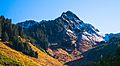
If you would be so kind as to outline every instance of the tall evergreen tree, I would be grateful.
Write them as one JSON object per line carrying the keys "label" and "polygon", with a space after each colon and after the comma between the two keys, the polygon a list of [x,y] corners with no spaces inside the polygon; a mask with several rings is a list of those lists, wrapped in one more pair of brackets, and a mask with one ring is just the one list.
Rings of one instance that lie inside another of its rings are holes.
{"label": "tall evergreen tree", "polygon": [[1,19],[0,20],[0,37],[1,39],[2,31]]}
{"label": "tall evergreen tree", "polygon": [[0,16],[0,39],[2,36],[2,26],[4,25],[2,25],[5,19],[4,16]]}
{"label": "tall evergreen tree", "polygon": [[9,38],[7,33],[5,32],[3,32],[2,35],[2,40],[5,41],[9,41]]}

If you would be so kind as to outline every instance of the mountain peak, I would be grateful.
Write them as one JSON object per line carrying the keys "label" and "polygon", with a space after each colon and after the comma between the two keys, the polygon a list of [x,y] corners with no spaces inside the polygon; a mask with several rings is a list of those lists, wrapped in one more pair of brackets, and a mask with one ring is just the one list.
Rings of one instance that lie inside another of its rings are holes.
{"label": "mountain peak", "polygon": [[71,20],[72,19],[77,18],[75,19],[81,20],[71,11],[65,11],[67,12],[63,12],[61,16],[62,17],[64,17]]}
{"label": "mountain peak", "polygon": [[[44,21],[42,21],[39,23],[32,24],[28,22],[29,23],[24,22],[18,25],[21,26],[24,28],[25,28],[24,31],[27,35],[28,36],[29,36],[34,39],[35,39],[35,43],[40,47],[41,47],[46,50],[48,48],[52,49],[50,50],[55,50],[56,52],[54,53],[50,55],[52,56],[56,56],[56,53],[58,50],[56,50],[60,48],[63,49],[67,52],[68,52],[74,56],[76,56],[76,54],[74,54],[74,52],[83,53],[96,46],[99,42],[103,41],[103,37],[99,31],[98,29],[94,28],[95,27],[90,24],[86,23],[85,23],[77,17],[74,13],[70,11],[65,11],[67,12],[63,12],[62,15],[54,20]],[[44,42],[49,44],[47,48],[46,46],[48,44],[44,44]],[[67,59],[63,60],[66,61],[67,61]],[[60,55],[62,54],[57,54]]]}
{"label": "mountain peak", "polygon": [[73,12],[68,10],[68,11],[62,13],[65,14],[75,14]]}

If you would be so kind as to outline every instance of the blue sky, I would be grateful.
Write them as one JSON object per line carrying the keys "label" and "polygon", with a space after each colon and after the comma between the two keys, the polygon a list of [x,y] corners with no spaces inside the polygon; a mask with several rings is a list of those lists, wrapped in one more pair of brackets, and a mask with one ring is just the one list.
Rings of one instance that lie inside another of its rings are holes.
{"label": "blue sky", "polygon": [[60,16],[62,12],[68,11],[69,10],[76,14],[80,19],[87,23],[89,23],[96,27],[97,28],[103,33],[115,33],[120,32],[120,0],[0,0],[0,15],[3,15],[8,18],[12,19],[13,23],[15,23],[31,19],[34,20],[38,21],[45,20],[51,20],[56,18]]}

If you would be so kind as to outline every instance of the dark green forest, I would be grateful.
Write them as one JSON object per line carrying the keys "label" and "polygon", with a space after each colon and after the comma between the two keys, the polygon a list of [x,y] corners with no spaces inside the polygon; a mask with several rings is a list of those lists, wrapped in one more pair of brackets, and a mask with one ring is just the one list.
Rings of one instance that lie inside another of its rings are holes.
{"label": "dark green forest", "polygon": [[[105,48],[107,47],[110,46],[110,44],[113,44],[113,45],[111,45],[111,47],[113,47],[113,49],[112,48],[111,49],[109,48],[110,51],[111,51],[111,53],[109,53],[105,58],[100,59],[99,61],[92,64],[92,66],[120,66],[120,37],[114,37],[110,39],[108,43],[109,45],[107,46]],[[117,49],[115,51],[113,51],[113,49]],[[111,54],[112,56],[110,56]],[[106,52],[103,52],[106,53]],[[114,46],[114,45],[116,45]],[[114,52],[115,52],[115,53]],[[114,54],[113,53],[114,53]],[[113,55],[112,55],[113,54]]]}
{"label": "dark green forest", "polygon": [[38,58],[36,57],[38,56],[37,52],[33,51],[31,47],[30,48],[29,44],[26,43],[28,42],[22,42],[19,37],[20,36],[22,38],[26,38],[27,39],[26,35],[24,34],[23,30],[20,26],[16,26],[14,23],[13,25],[11,19],[8,19],[3,16],[0,16],[0,35],[1,41],[5,42],[9,42],[11,44],[9,44],[11,48],[15,49],[16,50],[20,51],[25,54],[30,56]]}

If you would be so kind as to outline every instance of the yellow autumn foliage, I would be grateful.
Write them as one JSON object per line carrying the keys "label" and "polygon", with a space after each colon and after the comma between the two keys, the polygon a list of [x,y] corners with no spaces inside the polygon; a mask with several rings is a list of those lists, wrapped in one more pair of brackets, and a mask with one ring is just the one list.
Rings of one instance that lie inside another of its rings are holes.
{"label": "yellow autumn foliage", "polygon": [[[6,45],[2,42],[0,42],[0,53],[13,59],[14,59],[19,62],[22,63],[23,66],[62,66],[64,65],[57,60],[48,55],[37,48],[30,43],[29,43],[33,50],[38,52],[38,58],[31,57],[26,55],[11,48]],[[2,66],[1,63],[0,66]]]}

